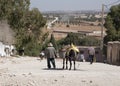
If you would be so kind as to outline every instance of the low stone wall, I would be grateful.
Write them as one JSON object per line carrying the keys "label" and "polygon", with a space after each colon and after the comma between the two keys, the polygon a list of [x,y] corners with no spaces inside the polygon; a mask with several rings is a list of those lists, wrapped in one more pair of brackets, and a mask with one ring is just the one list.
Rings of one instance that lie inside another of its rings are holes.
{"label": "low stone wall", "polygon": [[112,42],[108,42],[107,51],[107,62],[110,64],[120,65],[120,42],[116,41]]}
{"label": "low stone wall", "polygon": [[[78,61],[80,57],[81,52],[84,56],[84,59],[87,61],[89,61],[89,57],[88,50],[89,46],[77,46],[77,48],[78,48],[80,52],[77,59]],[[93,46],[95,49],[95,61],[98,62],[104,62],[104,58],[102,57],[101,56],[102,53],[99,47],[100,46]],[[62,55],[61,57],[62,53],[63,52],[59,52],[59,55],[62,59]]]}
{"label": "low stone wall", "polygon": [[[100,56],[102,55],[100,54],[102,54],[100,49],[99,46],[93,46],[95,49],[95,61],[98,62],[104,62],[104,58]],[[82,51],[85,57],[85,60],[88,61],[89,61],[89,57],[88,50],[89,46],[80,46],[78,47],[81,53]]]}

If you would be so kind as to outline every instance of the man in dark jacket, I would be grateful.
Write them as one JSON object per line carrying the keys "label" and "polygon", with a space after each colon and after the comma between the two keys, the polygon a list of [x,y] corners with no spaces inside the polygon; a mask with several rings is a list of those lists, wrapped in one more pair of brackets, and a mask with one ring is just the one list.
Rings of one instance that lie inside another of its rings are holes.
{"label": "man in dark jacket", "polygon": [[54,70],[56,67],[55,63],[55,59],[57,56],[56,51],[51,42],[50,44],[49,42],[48,46],[45,51],[45,55],[47,59],[47,66],[50,70],[51,66],[50,61],[52,63]]}

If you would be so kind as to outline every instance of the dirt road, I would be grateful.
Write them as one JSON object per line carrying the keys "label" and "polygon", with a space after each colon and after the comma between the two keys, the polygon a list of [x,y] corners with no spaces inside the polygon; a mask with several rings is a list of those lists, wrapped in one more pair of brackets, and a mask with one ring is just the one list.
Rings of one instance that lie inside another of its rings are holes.
{"label": "dirt road", "polygon": [[56,63],[57,69],[53,70],[48,70],[46,67],[46,59],[40,60],[39,58],[33,57],[21,57],[19,58],[6,58],[8,59],[2,58],[0,60],[0,86],[120,86],[120,67],[112,65],[100,63],[95,63],[91,65],[87,62],[77,62],[76,66],[77,70],[74,71],[73,68],[69,71],[70,70],[62,70],[62,60],[58,59],[57,58]]}

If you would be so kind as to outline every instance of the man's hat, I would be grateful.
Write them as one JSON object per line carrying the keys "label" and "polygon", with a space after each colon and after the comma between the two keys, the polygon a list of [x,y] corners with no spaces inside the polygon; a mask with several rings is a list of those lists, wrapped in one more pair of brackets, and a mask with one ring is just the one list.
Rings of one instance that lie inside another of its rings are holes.
{"label": "man's hat", "polygon": [[52,47],[54,45],[51,43],[49,43],[48,46]]}

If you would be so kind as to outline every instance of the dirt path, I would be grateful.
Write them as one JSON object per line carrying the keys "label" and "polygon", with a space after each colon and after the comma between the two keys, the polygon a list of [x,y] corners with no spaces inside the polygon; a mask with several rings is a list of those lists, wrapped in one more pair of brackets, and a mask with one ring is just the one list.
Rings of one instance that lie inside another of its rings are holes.
{"label": "dirt path", "polygon": [[48,70],[46,67],[46,59],[40,61],[38,58],[28,57],[21,57],[19,58],[15,58],[3,59],[5,58],[0,59],[0,86],[120,86],[120,67],[101,63],[95,63],[91,65],[87,62],[77,62],[76,67],[78,68],[74,72],[73,67],[71,71],[67,70],[62,70],[62,60],[58,59],[56,61],[57,70]]}

